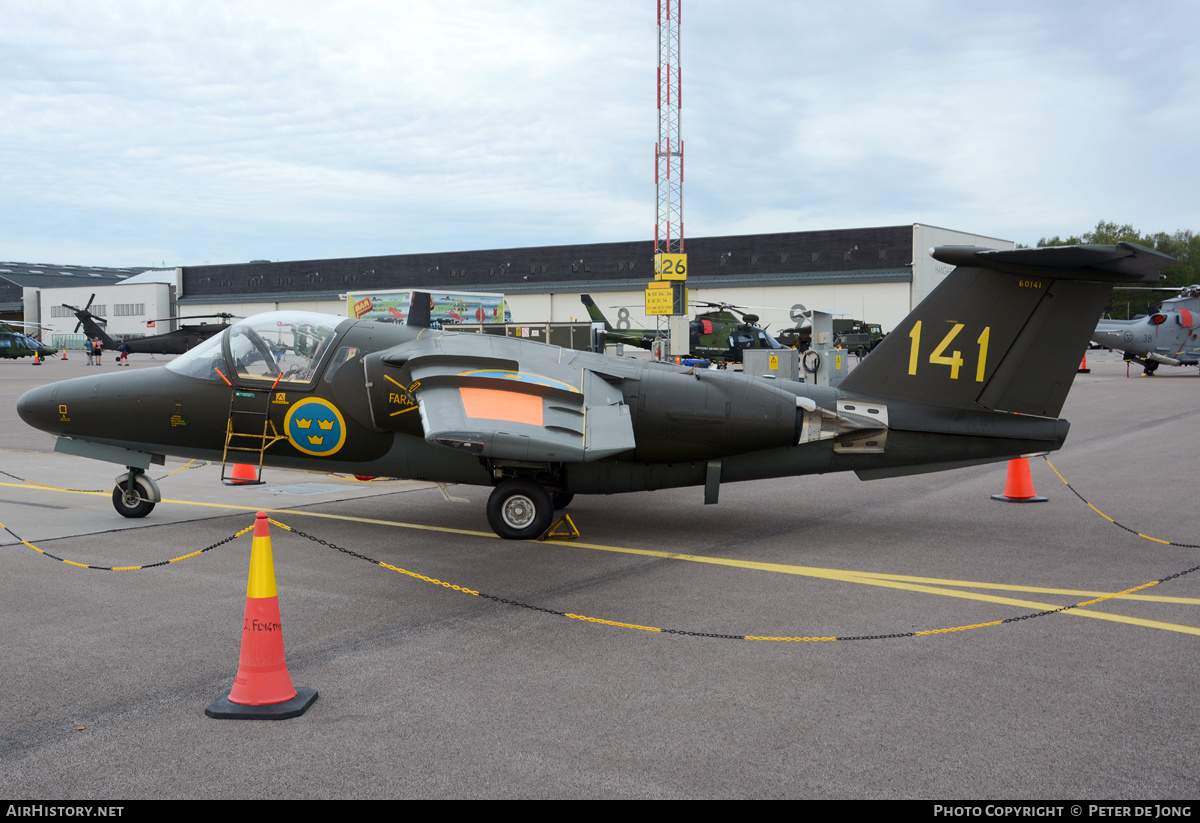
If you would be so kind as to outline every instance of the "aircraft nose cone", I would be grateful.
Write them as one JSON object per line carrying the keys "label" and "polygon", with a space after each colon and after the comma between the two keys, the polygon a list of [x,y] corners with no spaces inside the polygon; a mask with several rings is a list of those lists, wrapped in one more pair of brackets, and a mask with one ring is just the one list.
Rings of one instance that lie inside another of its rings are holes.
{"label": "aircraft nose cone", "polygon": [[17,401],[17,414],[27,424],[44,431],[53,432],[58,430],[58,414],[57,405],[53,397],[54,391],[54,385],[34,388],[24,393]]}

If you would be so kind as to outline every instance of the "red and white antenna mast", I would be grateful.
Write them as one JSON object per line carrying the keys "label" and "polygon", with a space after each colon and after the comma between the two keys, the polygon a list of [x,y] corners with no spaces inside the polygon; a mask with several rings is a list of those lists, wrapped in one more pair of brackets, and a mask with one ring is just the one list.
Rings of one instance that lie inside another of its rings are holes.
{"label": "red and white antenna mast", "polygon": [[680,0],[658,0],[659,63],[658,68],[658,96],[659,130],[656,152],[656,210],[655,253],[684,253],[683,196],[683,144],[681,136]]}

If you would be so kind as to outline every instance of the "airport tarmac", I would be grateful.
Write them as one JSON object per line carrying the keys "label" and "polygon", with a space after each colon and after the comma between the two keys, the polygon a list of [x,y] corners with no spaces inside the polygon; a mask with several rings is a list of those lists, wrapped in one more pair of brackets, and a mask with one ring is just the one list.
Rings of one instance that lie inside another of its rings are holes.
{"label": "airport tarmac", "polygon": [[[289,669],[296,685],[316,688],[321,696],[304,716],[286,721],[220,721],[204,716],[204,707],[229,689],[237,668],[250,545],[249,535],[171,565],[136,571],[98,571],[59,563],[0,531],[4,701],[0,707],[0,796],[29,799],[471,797],[785,797],[975,799],[1187,799],[1200,794],[1200,724],[1192,705],[1200,662],[1200,571],[1085,608],[981,628],[872,640],[768,641],[672,634],[573,619],[477,597],[386,569],[275,527],[272,538]],[[618,623],[706,634],[843,638],[949,629],[1028,615],[1135,587],[1200,565],[1200,549],[1156,543],[1114,526],[1078,499],[1039,457],[1030,462],[1042,504],[1012,505],[989,499],[1004,489],[1005,464],[866,483],[844,474],[724,485],[718,506],[704,506],[701,488],[575,499],[569,510],[583,536],[572,542],[501,542],[486,525],[486,488],[452,487],[470,503],[447,503],[435,486],[266,469],[264,487],[220,486],[217,465],[152,467],[165,499],[144,521],[124,520],[108,499],[118,467],[52,453],[52,438],[19,422],[14,401],[28,387],[95,371],[77,354],[68,362],[0,361],[0,522],[28,542],[65,560],[101,566],[138,566],[190,554],[252,525],[256,509],[325,541],[418,574],[531,606]],[[1191,480],[1200,474],[1198,370],[1162,366],[1154,378],[1129,377],[1113,353],[1088,353],[1092,373],[1078,376],[1063,412],[1073,430],[1051,463],[1099,510],[1151,538],[1197,544]],[[133,369],[157,364],[135,354]]]}

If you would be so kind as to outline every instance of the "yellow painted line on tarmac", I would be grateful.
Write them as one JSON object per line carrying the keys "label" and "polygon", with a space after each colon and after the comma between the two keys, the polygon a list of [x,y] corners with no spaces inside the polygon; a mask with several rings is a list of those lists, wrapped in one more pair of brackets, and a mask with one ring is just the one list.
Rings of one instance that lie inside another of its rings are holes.
{"label": "yellow painted line on tarmac", "polygon": [[[1087,598],[1102,596],[1110,593],[1101,591],[1070,589],[1008,584],[987,583],[953,579],[944,579],[870,572],[855,572],[862,577],[894,580],[906,582],[922,583],[934,585],[986,589]],[[1116,599],[1188,605],[1200,605],[1200,598],[1175,597],[1129,594]]]}
{"label": "yellow painted line on tarmac", "polygon": [[420,524],[335,514],[304,511],[293,509],[275,509],[258,506],[246,506],[167,499],[161,502],[184,505],[199,506],[254,512],[262,511],[273,514],[288,515],[327,519],[403,528],[499,539],[497,535],[491,532],[424,525]]}
{"label": "yellow painted line on tarmac", "polygon": [[[1038,610],[1055,609],[1067,604],[1042,602],[947,588],[953,586],[1090,597],[1109,593],[982,583],[972,581],[948,580],[752,561],[573,541],[547,540],[543,544],[567,548],[578,548],[802,576],[965,599]],[[250,512],[264,511],[272,514],[298,516],[499,539],[493,532],[424,525],[405,522],[307,511],[170,499],[163,499],[164,503]],[[1132,617],[1080,608],[1061,613],[1200,636],[1200,627]],[[79,492],[44,486],[0,482],[0,486],[63,492],[108,497],[107,493]],[[1199,602],[1192,598],[1152,598],[1148,596],[1128,595],[1118,599],[1139,599],[1191,605]]]}
{"label": "yellow painted line on tarmac", "polygon": [[[1046,603],[919,584],[872,573],[748,561],[639,549],[634,549],[576,542],[545,541],[567,547],[577,547],[719,565],[806,576],[965,599],[1033,609],[1038,611],[1060,608],[1065,603]],[[1062,614],[1105,620],[1196,635],[1200,635],[1200,627],[1137,618],[1080,608],[1067,611]],[[957,584],[983,587],[988,584],[969,584],[964,581]]]}
{"label": "yellow painted line on tarmac", "polygon": [[[293,509],[278,509],[261,506],[251,506],[165,498],[160,502],[186,506],[202,507],[250,512],[262,511],[273,514],[284,514],[388,526],[499,539],[494,533],[474,530],[458,529],[378,519],[366,518],[344,515],[304,511]],[[111,497],[111,492],[97,492],[68,489],[46,485],[0,482],[0,486],[30,490],[49,491],[72,494],[79,494],[107,498]],[[312,505],[311,501],[300,505]]]}
{"label": "yellow painted line on tarmac", "polygon": [[80,490],[74,490],[32,483],[22,483],[0,482],[0,487],[8,487],[28,490],[51,491],[75,494],[80,494],[103,497],[107,498],[111,497],[111,492],[104,492]]}

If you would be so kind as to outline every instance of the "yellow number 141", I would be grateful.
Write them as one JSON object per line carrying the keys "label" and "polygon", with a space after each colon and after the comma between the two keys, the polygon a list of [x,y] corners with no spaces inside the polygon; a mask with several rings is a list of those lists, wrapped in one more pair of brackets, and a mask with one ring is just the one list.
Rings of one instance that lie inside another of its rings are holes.
{"label": "yellow number 141", "polygon": [[[964,328],[964,324],[955,324],[930,354],[928,362],[932,364],[950,366],[950,379],[958,379],[960,369],[965,363],[960,351],[954,350],[948,357],[945,352],[960,331]],[[919,352],[922,321],[917,321],[910,332],[911,343],[908,374],[916,376],[919,363]],[[986,369],[987,352],[991,326],[985,328],[977,340],[979,348],[979,357],[975,380],[983,383]]]}

